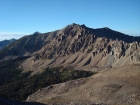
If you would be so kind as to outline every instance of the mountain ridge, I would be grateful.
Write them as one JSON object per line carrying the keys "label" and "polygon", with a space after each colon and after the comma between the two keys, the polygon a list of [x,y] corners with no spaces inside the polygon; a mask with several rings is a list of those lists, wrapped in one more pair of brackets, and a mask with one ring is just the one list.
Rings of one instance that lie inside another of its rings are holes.
{"label": "mountain ridge", "polygon": [[30,58],[25,61],[22,65],[25,70],[31,70],[36,69],[41,70],[41,68],[45,68],[48,66],[59,66],[57,65],[71,66],[84,69],[86,67],[90,68],[93,67],[109,67],[125,65],[135,63],[139,63],[140,61],[140,36],[138,37],[130,36],[113,30],[106,27],[103,28],[93,29],[86,26],[73,23],[59,30],[54,31],[46,33],[42,33],[36,32],[34,34],[27,36],[25,36],[21,38],[1,51],[0,52],[0,58],[1,60],[6,59],[13,58],[21,56],[30,56]]}

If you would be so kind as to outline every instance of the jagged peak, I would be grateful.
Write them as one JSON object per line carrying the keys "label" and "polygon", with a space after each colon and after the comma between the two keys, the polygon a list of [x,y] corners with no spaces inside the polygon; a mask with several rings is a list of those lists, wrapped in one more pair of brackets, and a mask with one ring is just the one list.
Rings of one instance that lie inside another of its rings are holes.
{"label": "jagged peak", "polygon": [[64,28],[74,28],[75,26],[81,28],[89,28],[84,24],[80,25],[80,24],[73,23],[68,25]]}
{"label": "jagged peak", "polygon": [[73,23],[66,26],[69,27],[80,26],[79,24]]}

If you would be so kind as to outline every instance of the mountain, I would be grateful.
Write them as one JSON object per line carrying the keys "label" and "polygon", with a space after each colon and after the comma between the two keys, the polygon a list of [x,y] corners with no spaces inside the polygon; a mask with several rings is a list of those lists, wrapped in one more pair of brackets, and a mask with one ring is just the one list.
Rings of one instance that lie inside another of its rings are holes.
{"label": "mountain", "polygon": [[0,41],[0,51],[2,49],[11,43],[17,40],[13,38],[9,40],[6,40]]}
{"label": "mountain", "polygon": [[140,36],[138,37],[130,36],[113,30],[107,27],[95,29],[90,28],[84,25],[85,24],[81,25],[73,23],[67,26],[62,29],[58,30],[52,32],[44,33],[35,32],[34,34],[27,36],[25,36],[10,45],[4,49],[0,51],[0,60],[24,56],[30,56],[30,58],[23,62],[22,66],[25,71],[29,71],[30,70],[34,72],[37,72],[42,70],[42,68],[45,68],[49,66],[61,66],[59,65],[67,66],[71,66],[78,69],[90,69],[95,68],[110,67],[114,67],[126,65],[140,62]]}
{"label": "mountain", "polygon": [[[61,29],[46,33],[36,32],[30,35],[21,38],[10,44],[4,48],[0,52],[0,98],[0,103],[2,102],[5,104],[15,104],[20,105],[29,104],[38,104],[42,103],[46,105],[139,105],[140,101],[140,83],[139,85],[140,77],[140,36],[135,37],[124,34],[106,27],[94,29],[86,26],[73,23]],[[9,99],[18,100],[23,100],[26,102],[17,103],[17,101],[12,101]]]}

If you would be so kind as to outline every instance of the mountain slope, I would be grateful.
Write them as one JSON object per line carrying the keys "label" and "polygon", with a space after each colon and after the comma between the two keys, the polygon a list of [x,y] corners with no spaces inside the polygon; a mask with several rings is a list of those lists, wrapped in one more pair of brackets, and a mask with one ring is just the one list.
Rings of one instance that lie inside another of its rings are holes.
{"label": "mountain slope", "polygon": [[23,61],[22,67],[23,65],[24,70],[29,70],[33,71],[37,70],[39,71],[49,66],[61,66],[59,65],[68,66],[72,66],[78,68],[87,69],[85,68],[102,67],[107,67],[120,66],[135,63],[139,63],[140,61],[140,37],[136,37],[130,36],[124,34],[110,29],[106,27],[105,28],[101,28],[95,29],[89,28],[84,25],[79,25],[74,23],[72,24],[67,26],[60,30],[59,30],[52,32],[42,34],[37,32],[32,35],[26,36],[20,39],[13,44],[8,46],[5,50],[4,48],[0,53],[0,56],[1,60],[20,56],[32,56],[24,62]]}
{"label": "mountain slope", "polygon": [[17,40],[13,38],[14,39],[0,41],[0,51],[2,49],[11,43]]}
{"label": "mountain slope", "polygon": [[53,105],[51,104],[62,105],[139,105],[140,101],[140,83],[139,85],[140,77],[140,69],[139,71],[140,65],[128,65],[130,66],[126,66],[120,67],[107,69],[100,72],[90,77],[71,81],[59,84],[48,86],[50,87],[43,88],[39,90],[33,94],[28,97],[27,101],[30,102],[34,101],[37,102],[43,103],[47,105]]}

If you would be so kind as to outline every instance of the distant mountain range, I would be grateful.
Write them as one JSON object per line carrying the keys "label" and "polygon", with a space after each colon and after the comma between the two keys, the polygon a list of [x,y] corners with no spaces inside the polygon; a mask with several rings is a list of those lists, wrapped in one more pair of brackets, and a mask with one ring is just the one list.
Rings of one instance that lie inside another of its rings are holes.
{"label": "distant mountain range", "polygon": [[0,51],[2,49],[11,43],[17,40],[13,38],[9,40],[6,40],[0,41]]}

